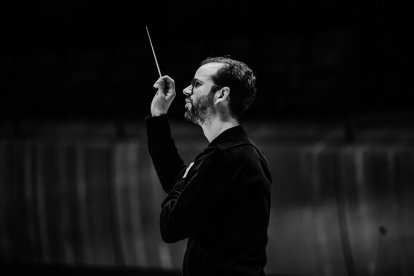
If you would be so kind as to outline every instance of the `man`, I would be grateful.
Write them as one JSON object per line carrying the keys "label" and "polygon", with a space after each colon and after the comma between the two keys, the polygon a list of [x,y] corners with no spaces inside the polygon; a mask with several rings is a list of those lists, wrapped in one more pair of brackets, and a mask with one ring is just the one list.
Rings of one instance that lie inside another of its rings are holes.
{"label": "man", "polygon": [[161,235],[165,242],[172,243],[188,238],[188,242],[183,264],[183,275],[199,276],[204,275],[263,275],[266,261],[267,230],[269,221],[271,177],[266,159],[261,150],[250,141],[240,123],[240,119],[253,100],[256,94],[255,77],[252,71],[246,64],[227,57],[217,57],[204,60],[196,72],[191,84],[183,90],[185,97],[186,119],[200,125],[209,143],[206,149],[195,158],[194,162],[187,166],[183,162],[178,153],[171,135],[167,116],[167,112],[176,94],[174,80],[167,76],[160,77],[153,86],[158,89],[151,103],[151,116],[146,118],[149,150],[163,189],[169,194],[163,202],[160,220]]}

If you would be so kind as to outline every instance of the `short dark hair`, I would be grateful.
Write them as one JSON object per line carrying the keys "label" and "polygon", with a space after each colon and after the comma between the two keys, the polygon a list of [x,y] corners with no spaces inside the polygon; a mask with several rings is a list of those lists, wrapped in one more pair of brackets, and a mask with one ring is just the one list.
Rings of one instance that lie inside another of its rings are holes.
{"label": "short dark hair", "polygon": [[[210,63],[222,63],[226,65],[219,69],[212,79],[216,85],[222,87],[226,86],[230,88],[230,97],[229,106],[231,114],[239,120],[252,103],[255,98],[257,92],[256,83],[256,78],[252,70],[243,62],[235,60],[229,56],[220,56],[216,57],[208,57],[201,62],[200,66]],[[220,88],[218,86],[213,92],[217,91]]]}

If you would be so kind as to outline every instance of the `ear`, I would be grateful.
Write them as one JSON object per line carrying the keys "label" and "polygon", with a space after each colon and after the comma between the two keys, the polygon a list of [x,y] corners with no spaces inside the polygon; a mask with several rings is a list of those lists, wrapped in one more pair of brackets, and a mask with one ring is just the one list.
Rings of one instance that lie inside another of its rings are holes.
{"label": "ear", "polygon": [[224,87],[215,92],[215,104],[227,102],[229,101],[230,89],[229,87]]}

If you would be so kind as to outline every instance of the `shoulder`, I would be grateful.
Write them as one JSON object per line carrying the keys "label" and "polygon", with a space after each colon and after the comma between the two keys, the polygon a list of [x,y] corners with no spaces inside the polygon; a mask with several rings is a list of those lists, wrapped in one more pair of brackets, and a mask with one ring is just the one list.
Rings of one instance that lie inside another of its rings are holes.
{"label": "shoulder", "polygon": [[228,142],[217,145],[216,151],[220,154],[224,156],[229,155],[237,155],[240,159],[244,156],[250,158],[256,156],[256,157],[260,157],[264,155],[262,149],[258,147],[255,143],[248,138],[246,136],[246,139],[244,139],[234,142]]}

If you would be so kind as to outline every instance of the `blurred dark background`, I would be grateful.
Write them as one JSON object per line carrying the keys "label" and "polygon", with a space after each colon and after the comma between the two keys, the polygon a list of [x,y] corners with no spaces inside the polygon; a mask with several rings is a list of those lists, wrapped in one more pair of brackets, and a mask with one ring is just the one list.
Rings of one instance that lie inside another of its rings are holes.
{"label": "blurred dark background", "polygon": [[[129,118],[140,119],[148,113],[148,105],[153,93],[152,85],[158,76],[144,25],[149,27],[162,73],[170,75],[176,80],[179,92],[188,85],[200,61],[209,56],[229,54],[244,61],[256,71],[260,92],[255,104],[249,113],[250,117],[278,119],[295,117],[305,119],[312,117],[339,118],[361,115],[384,115],[405,118],[413,113],[409,99],[412,84],[408,69],[409,35],[408,12],[403,5],[388,1],[364,1],[357,3],[346,1],[231,1],[213,1],[127,2],[123,3],[82,1],[21,1],[14,6],[3,8],[3,27],[0,58],[2,83],[1,114],[3,118]],[[177,104],[171,111],[171,115],[181,118],[184,108]]]}
{"label": "blurred dark background", "polygon": [[183,121],[184,101],[181,91],[190,82],[201,60],[209,56],[228,55],[245,62],[256,72],[259,91],[255,102],[246,115],[244,123],[251,136],[265,151],[271,164],[274,181],[267,270],[270,275],[412,275],[414,250],[414,185],[414,136],[411,65],[408,58],[412,49],[410,43],[409,7],[394,1],[217,1],[153,1],[145,2],[51,1],[13,1],[1,5],[0,94],[0,262],[2,272],[74,275],[124,274],[145,275],[179,275],[185,242],[167,246],[161,242],[158,232],[159,206],[163,197],[147,151],[144,120],[154,93],[152,86],[158,76],[145,28],[149,28],[162,73],[174,78],[179,92],[169,114],[178,146],[185,160],[189,163],[207,144],[199,128]]}

